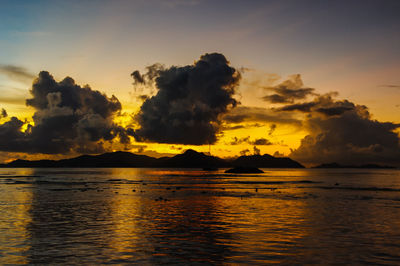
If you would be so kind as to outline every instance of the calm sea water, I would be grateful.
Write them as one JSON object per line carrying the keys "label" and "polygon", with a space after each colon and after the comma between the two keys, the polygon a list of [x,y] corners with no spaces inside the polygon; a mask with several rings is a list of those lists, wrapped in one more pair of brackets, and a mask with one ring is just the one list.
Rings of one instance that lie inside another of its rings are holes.
{"label": "calm sea water", "polygon": [[266,170],[263,175],[226,175],[223,171],[211,172],[176,169],[0,169],[0,264],[94,264],[105,263],[150,265],[167,264],[179,265],[262,264],[270,263],[293,264],[400,264],[400,170],[394,170],[282,169]]}

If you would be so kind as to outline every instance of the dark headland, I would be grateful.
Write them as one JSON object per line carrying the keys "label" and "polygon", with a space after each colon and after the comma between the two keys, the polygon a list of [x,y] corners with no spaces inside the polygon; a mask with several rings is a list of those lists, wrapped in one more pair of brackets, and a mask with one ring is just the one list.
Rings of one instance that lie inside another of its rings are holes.
{"label": "dark headland", "polygon": [[202,168],[214,169],[216,168],[241,167],[272,168],[305,168],[301,164],[289,158],[279,158],[268,155],[261,155],[241,156],[235,159],[231,160],[222,159],[217,157],[208,155],[192,150],[188,150],[183,153],[172,157],[153,158],[145,155],[139,155],[128,152],[120,152],[106,153],[99,155],[84,155],[70,159],[56,160],[38,160],[34,161],[18,159],[7,164],[0,165],[0,167],[7,168],[69,168],[110,168],[115,167],[138,168]]}

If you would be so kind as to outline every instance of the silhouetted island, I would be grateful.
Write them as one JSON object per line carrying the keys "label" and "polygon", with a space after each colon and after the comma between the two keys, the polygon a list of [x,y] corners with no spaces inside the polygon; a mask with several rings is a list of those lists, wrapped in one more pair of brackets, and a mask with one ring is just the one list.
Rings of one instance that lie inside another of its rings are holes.
{"label": "silhouetted island", "polygon": [[396,168],[396,167],[384,165],[373,164],[355,165],[344,165],[340,164],[333,162],[335,163],[329,163],[323,164],[313,167],[314,168],[354,168],[361,169],[359,168],[366,169],[392,169]]}
{"label": "silhouetted island", "polygon": [[203,167],[203,170],[206,171],[216,171],[219,169],[216,167]]}
{"label": "silhouetted island", "polygon": [[172,157],[167,157],[155,158],[144,155],[139,155],[128,152],[124,152],[120,151],[98,155],[84,155],[69,159],[55,160],[40,160],[32,161],[19,159],[6,164],[0,165],[0,167],[15,168],[57,168],[62,167],[69,168],[107,168],[116,167],[137,168],[141,167],[146,168],[198,168],[211,169],[235,167],[278,168],[305,168],[301,164],[288,158],[277,158],[266,154],[262,155],[241,156],[233,160],[227,160],[197,152],[189,149],[183,153]]}
{"label": "silhouetted island", "polygon": [[236,166],[255,167],[260,168],[304,168],[304,166],[297,162],[289,158],[285,157],[276,157],[266,154],[262,155],[259,155],[241,156],[232,162],[233,165]]}
{"label": "silhouetted island", "polygon": [[229,169],[224,172],[226,173],[263,173],[265,172],[255,167],[235,167],[230,169]]}

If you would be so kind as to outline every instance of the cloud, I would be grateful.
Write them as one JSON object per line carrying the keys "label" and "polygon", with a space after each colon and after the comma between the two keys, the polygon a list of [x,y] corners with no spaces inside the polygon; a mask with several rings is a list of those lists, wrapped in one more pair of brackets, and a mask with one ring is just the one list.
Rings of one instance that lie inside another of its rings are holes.
{"label": "cloud", "polygon": [[290,157],[303,163],[310,164],[316,164],[334,162],[345,164],[357,164],[376,163],[400,165],[400,140],[399,136],[395,131],[400,125],[392,122],[382,122],[372,119],[367,107],[363,105],[358,105],[346,100],[338,100],[334,98],[337,94],[332,94],[318,95],[313,101],[290,105],[289,104],[276,110],[287,112],[301,112],[306,114],[304,124],[310,133],[301,140],[301,145],[296,149],[291,151]]}
{"label": "cloud", "polygon": [[254,155],[260,155],[261,150],[259,149],[255,146],[253,148]]}
{"label": "cloud", "polygon": [[306,98],[308,96],[313,94],[314,88],[303,88],[303,83],[300,75],[299,74],[291,76],[288,80],[281,83],[276,86],[270,87],[265,88],[274,92],[274,94],[268,95],[263,97],[264,100],[273,103],[292,103],[297,100],[301,100]]}
{"label": "cloud", "polygon": [[0,124],[0,150],[3,151],[16,151],[23,150],[26,145],[26,140],[25,133],[21,132],[21,129],[24,124],[24,122],[19,120],[15,117],[10,117],[12,118],[8,121],[2,124]]}
{"label": "cloud", "polygon": [[230,130],[234,130],[246,128],[244,125],[236,125],[234,126],[226,125],[222,127],[222,130],[225,131]]}
{"label": "cloud", "polygon": [[313,101],[286,105],[277,109],[280,111],[297,111],[307,113],[318,113],[323,114],[327,116],[331,116],[340,115],[347,111],[355,110],[356,106],[355,104],[347,100],[334,100],[334,97],[337,96],[337,93],[330,93],[322,95],[318,95]]}
{"label": "cloud", "polygon": [[264,138],[261,138],[257,139],[252,142],[251,143],[251,144],[256,145],[273,145],[273,143],[268,140]]}
{"label": "cloud", "polygon": [[25,101],[24,99],[17,96],[0,96],[0,101],[1,103],[5,103],[19,105],[24,105]]}
{"label": "cloud", "polygon": [[379,85],[379,87],[393,88],[397,88],[400,89],[400,85],[392,84],[388,84],[384,85]]}
{"label": "cloud", "polygon": [[310,134],[303,139],[299,148],[293,151],[290,156],[302,162],[316,164],[320,163],[335,162],[346,164],[359,164],[372,163],[395,164],[399,165],[400,161],[400,155],[399,136],[393,131],[400,126],[400,125],[388,122],[381,122],[372,119],[365,106],[357,106],[354,110],[343,113],[339,115],[327,117],[317,116],[314,115],[306,120],[306,124],[309,130]]}
{"label": "cloud", "polygon": [[19,81],[22,82],[32,81],[35,77],[35,75],[29,72],[29,71],[22,67],[11,65],[0,65],[0,74],[6,75],[8,77],[13,80]]}
{"label": "cloud", "polygon": [[249,149],[245,149],[241,151],[240,150],[240,155],[243,156],[245,156],[250,153],[250,150]]}
{"label": "cloud", "polygon": [[279,152],[280,151],[275,151],[273,155],[275,157],[285,157],[285,155],[284,154]]}
{"label": "cloud", "polygon": [[276,124],[272,124],[272,126],[271,124],[268,132],[268,135],[271,136],[274,132],[276,130],[277,126]]}
{"label": "cloud", "polygon": [[222,119],[226,122],[231,123],[254,122],[274,123],[289,124],[296,126],[301,126],[301,121],[295,118],[290,114],[280,113],[282,112],[277,112],[272,109],[257,107],[239,106],[229,111],[229,113],[225,114]]}
{"label": "cloud", "polygon": [[76,84],[72,78],[68,77],[58,83],[48,72],[42,71],[34,82],[30,91],[33,97],[26,100],[26,104],[35,108],[33,119],[34,125],[28,124],[25,131],[21,130],[26,123],[14,117],[0,126],[0,136],[8,136],[0,139],[0,151],[55,154],[65,154],[73,152],[84,153],[99,153],[105,151],[104,142],[110,142],[118,137],[119,143],[124,144],[129,144],[129,135],[133,133],[130,129],[125,129],[114,123],[113,118],[121,111],[121,104],[115,96],[109,97],[87,86],[82,87]]}
{"label": "cloud", "polygon": [[225,125],[221,127],[221,130],[225,131],[230,130],[244,129],[253,128],[257,128],[262,127],[265,125],[258,123],[251,123],[251,124],[229,125]]}
{"label": "cloud", "polygon": [[134,131],[136,141],[196,145],[216,143],[217,135],[221,129],[221,116],[237,105],[237,101],[233,97],[241,75],[235,68],[231,67],[223,54],[214,53],[201,56],[199,60],[192,65],[180,67],[174,66],[166,68],[159,64],[148,67],[147,72],[143,75],[136,71],[132,73],[136,83],[142,81],[146,84],[153,84],[157,90],[157,94],[145,100],[135,118],[140,127]]}
{"label": "cloud", "polygon": [[143,74],[140,73],[140,71],[136,70],[131,73],[131,77],[132,77],[134,81],[133,85],[153,85],[156,83],[156,79],[162,72],[166,70],[165,66],[159,63],[156,63],[146,67],[146,72]]}
{"label": "cloud", "polygon": [[2,107],[0,114],[0,119],[3,118],[4,118],[8,117],[8,115],[7,111],[3,108]]}
{"label": "cloud", "polygon": [[132,72],[131,75],[134,80],[134,84],[141,84],[145,83],[145,79],[144,78],[137,69],[136,71]]}
{"label": "cloud", "polygon": [[[345,164],[357,164],[376,163],[400,165],[400,139],[396,131],[400,125],[392,122],[381,122],[373,119],[366,106],[357,104],[345,99],[337,99],[339,93],[335,92],[323,94],[316,93],[314,89],[303,88],[303,83],[300,75],[295,75],[277,86],[268,88],[276,93],[263,98],[269,101],[279,105],[271,110],[279,117],[283,117],[294,114],[303,116],[303,124],[309,134],[301,140],[300,146],[292,151],[289,156],[294,159],[306,164],[316,164],[334,162]],[[242,110],[244,117],[236,116],[236,121],[240,121],[247,117],[252,116],[250,110]],[[315,97],[311,100],[307,100],[311,96]]]}
{"label": "cloud", "polygon": [[249,135],[246,137],[240,138],[234,137],[229,143],[229,145],[239,145],[243,144],[256,145],[273,145],[273,143],[268,140],[264,138],[262,138],[251,140]]}

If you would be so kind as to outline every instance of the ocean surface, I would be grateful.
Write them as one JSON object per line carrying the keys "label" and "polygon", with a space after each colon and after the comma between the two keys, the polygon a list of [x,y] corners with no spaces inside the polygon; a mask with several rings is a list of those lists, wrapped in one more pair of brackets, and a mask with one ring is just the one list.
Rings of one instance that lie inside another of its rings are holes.
{"label": "ocean surface", "polygon": [[170,264],[175,265],[232,265],[243,264],[256,265],[272,263],[283,264],[400,264],[400,170],[374,169],[264,169],[265,174],[224,174],[222,170],[213,172],[177,169],[0,169],[0,264],[127,264],[150,265]]}

